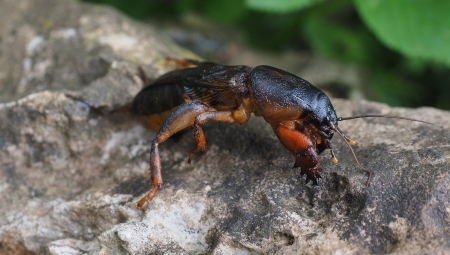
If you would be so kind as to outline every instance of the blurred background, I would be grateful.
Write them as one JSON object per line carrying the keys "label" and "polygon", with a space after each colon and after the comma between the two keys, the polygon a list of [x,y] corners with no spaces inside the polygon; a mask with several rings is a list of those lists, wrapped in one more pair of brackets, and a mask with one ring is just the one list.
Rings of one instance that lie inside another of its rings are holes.
{"label": "blurred background", "polygon": [[385,1],[381,0],[218,0],[211,1],[194,0],[85,0],[83,1],[109,5],[134,18],[156,26],[182,46],[189,49],[205,59],[225,64],[243,64],[253,66],[261,64],[267,64],[281,68],[301,76],[336,97],[355,99],[365,99],[387,103],[392,106],[416,107],[429,106],[450,110],[450,14],[450,1],[408,0]]}

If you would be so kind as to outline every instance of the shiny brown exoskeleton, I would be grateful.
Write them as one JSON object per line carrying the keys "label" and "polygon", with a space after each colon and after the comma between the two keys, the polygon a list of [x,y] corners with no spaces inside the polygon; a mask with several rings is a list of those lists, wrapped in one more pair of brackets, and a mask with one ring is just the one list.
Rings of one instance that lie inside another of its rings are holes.
{"label": "shiny brown exoskeleton", "polygon": [[[324,93],[305,80],[287,72],[270,66],[258,66],[253,68],[245,66],[226,66],[212,63],[187,60],[169,59],[182,68],[165,74],[143,89],[134,99],[131,108],[134,113],[141,117],[142,122],[148,129],[159,130],[152,143],[150,158],[150,170],[153,187],[149,193],[139,201],[137,207],[142,208],[146,202],[152,200],[163,184],[161,172],[161,166],[158,146],[179,131],[192,126],[197,147],[193,150],[189,157],[189,163],[195,154],[206,149],[206,142],[202,126],[206,121],[215,121],[244,124],[248,121],[252,112],[256,116],[261,116],[271,125],[279,140],[295,158],[294,167],[301,167],[300,175],[306,174],[306,182],[312,181],[315,185],[321,177],[322,169],[318,167],[319,159],[318,154],[327,149],[330,151],[333,163],[338,163],[332,149],[331,140],[334,132],[339,134],[350,149],[358,166],[368,174],[366,185],[370,183],[371,171],[360,165],[351,147],[355,142],[348,138],[338,127],[338,121],[351,118],[338,118],[334,108],[329,99]],[[382,117],[377,114],[364,117]]]}

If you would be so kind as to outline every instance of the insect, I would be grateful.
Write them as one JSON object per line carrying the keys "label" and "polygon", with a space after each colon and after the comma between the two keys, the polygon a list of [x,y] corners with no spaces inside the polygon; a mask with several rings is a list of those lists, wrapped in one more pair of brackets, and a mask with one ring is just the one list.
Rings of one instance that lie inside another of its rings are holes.
{"label": "insect", "polygon": [[[197,146],[189,155],[188,161],[190,164],[195,154],[206,150],[206,140],[202,126],[209,121],[244,124],[248,121],[252,113],[256,116],[261,116],[273,129],[279,140],[295,159],[294,168],[300,168],[300,175],[306,175],[305,183],[312,181],[316,186],[323,170],[318,166],[320,153],[328,149],[333,162],[337,164],[338,160],[333,152],[331,140],[334,133],[338,134],[349,148],[357,165],[368,174],[366,186],[370,184],[372,172],[360,164],[351,146],[356,144],[339,129],[338,121],[367,117],[377,117],[396,118],[422,122],[418,120],[396,116],[370,115],[341,118],[337,117],[334,107],[325,93],[303,79],[280,69],[268,66],[257,66],[253,68],[241,65],[235,66],[228,66],[192,60],[167,59],[176,63],[180,68],[161,76],[138,93],[131,104],[131,109],[141,120],[145,127],[158,131],[151,145],[150,158],[150,168],[152,188],[148,194],[138,202],[137,208],[142,209],[145,203],[152,200],[162,187],[163,183],[159,150],[159,145],[176,133],[191,126]],[[140,69],[145,83],[149,83],[144,72]]]}

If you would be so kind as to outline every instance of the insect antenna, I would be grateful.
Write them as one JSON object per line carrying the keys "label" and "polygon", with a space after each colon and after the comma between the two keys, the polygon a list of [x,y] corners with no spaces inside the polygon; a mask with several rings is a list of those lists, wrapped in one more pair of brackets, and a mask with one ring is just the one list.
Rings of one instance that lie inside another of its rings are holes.
{"label": "insect antenna", "polygon": [[[337,127],[335,127],[331,122],[330,124],[330,128],[334,131],[339,134],[346,144],[350,150],[357,165],[369,175],[366,182],[366,186],[369,186],[372,174],[371,170],[368,169],[362,166],[359,162],[352,148],[351,149],[351,145],[355,145],[355,142],[349,138]],[[411,118],[397,116],[385,115],[379,115],[369,114],[371,115],[366,115],[347,117],[340,117],[336,120],[341,121],[354,119],[361,118],[368,118],[372,117],[385,118],[390,118],[407,120],[417,122],[426,123],[424,124],[435,125],[432,123],[428,122]]]}
{"label": "insect antenna", "polygon": [[433,125],[433,123],[428,122],[411,118],[397,116],[385,115],[363,115],[359,116],[345,117],[340,117],[339,116],[338,121],[349,120],[359,118],[377,117],[384,118],[391,118],[407,120],[412,121],[419,122],[427,124]]}
{"label": "insect antenna", "polygon": [[355,143],[354,141],[349,138],[341,131],[331,123],[330,124],[330,128],[334,131],[339,134],[346,144],[350,150],[357,165],[368,174],[368,177],[366,183],[366,187],[368,187],[370,183],[372,174],[371,170],[368,169],[362,166],[359,162],[351,146],[351,144],[354,145]]}

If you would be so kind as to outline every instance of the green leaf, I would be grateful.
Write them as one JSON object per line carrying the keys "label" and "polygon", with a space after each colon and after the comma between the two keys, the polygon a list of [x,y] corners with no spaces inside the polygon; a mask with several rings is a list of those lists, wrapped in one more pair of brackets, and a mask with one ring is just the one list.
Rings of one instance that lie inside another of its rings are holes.
{"label": "green leaf", "polygon": [[354,0],[357,8],[364,21],[373,31],[380,40],[384,42],[387,46],[408,56],[441,62],[450,66],[450,1],[444,0]]}
{"label": "green leaf", "polygon": [[303,27],[303,39],[308,42],[309,46],[316,53],[326,57],[363,65],[379,64],[379,48],[375,42],[378,42],[363,26],[359,27],[356,26],[351,29],[348,27],[335,22],[330,22],[324,19],[324,15],[319,14],[309,15]]}
{"label": "green leaf", "polygon": [[274,12],[287,12],[299,10],[324,1],[325,0],[246,0],[246,5],[251,9],[263,11]]}
{"label": "green leaf", "polygon": [[205,12],[209,18],[215,21],[219,22],[223,24],[230,24],[237,23],[245,14],[246,9],[243,0],[216,0],[214,1],[208,1],[203,3]]}

